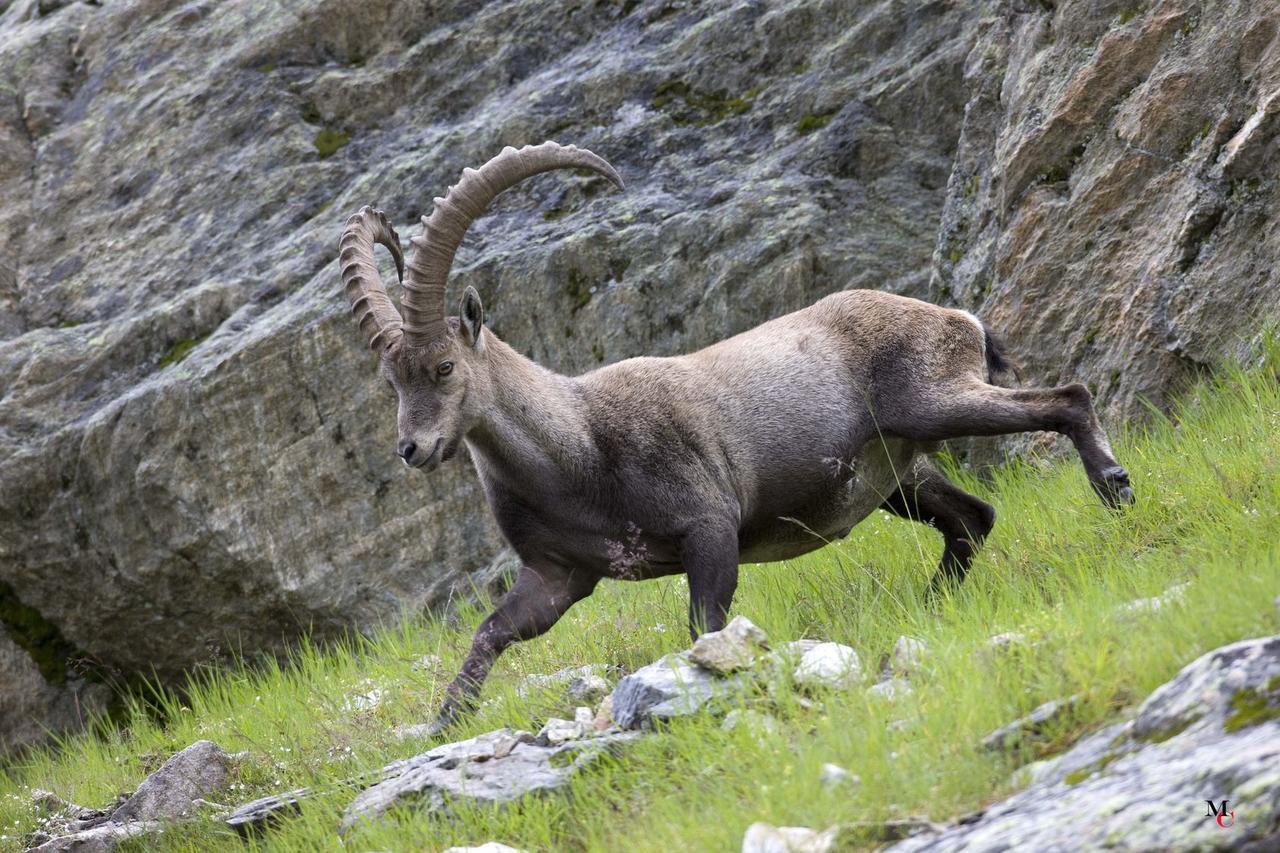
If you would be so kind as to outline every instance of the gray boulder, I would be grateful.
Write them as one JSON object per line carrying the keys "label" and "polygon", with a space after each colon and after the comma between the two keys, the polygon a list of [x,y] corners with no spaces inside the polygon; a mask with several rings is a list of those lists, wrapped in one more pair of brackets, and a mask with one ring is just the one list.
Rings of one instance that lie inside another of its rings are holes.
{"label": "gray boulder", "polygon": [[222,790],[230,783],[234,760],[211,741],[201,739],[173,755],[157,770],[146,778],[132,795],[111,814],[110,819],[116,822],[160,820],[172,819],[185,815],[191,810],[193,801]]}
{"label": "gray boulder", "polygon": [[[1085,739],[1063,755],[1037,768],[1031,786],[957,825],[938,829],[892,847],[892,851],[989,851],[1021,849],[1052,851],[1103,849],[1130,851],[1171,850],[1273,850],[1280,844],[1280,636],[1238,642],[1202,656],[1145,699],[1133,719],[1106,728]],[[1208,799],[1219,810],[1226,799],[1225,828],[1208,810]]]}

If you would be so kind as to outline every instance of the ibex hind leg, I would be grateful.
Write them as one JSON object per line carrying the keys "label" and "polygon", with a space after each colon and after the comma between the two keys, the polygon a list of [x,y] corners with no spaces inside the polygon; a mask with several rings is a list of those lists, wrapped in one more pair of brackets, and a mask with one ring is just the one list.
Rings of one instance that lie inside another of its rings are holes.
{"label": "ibex hind leg", "polygon": [[964,580],[977,550],[994,525],[996,512],[991,505],[957,487],[931,465],[921,462],[915,466],[909,478],[903,481],[897,491],[882,504],[882,508],[901,517],[928,525],[939,531],[944,537],[944,550],[939,568],[930,582],[929,597],[934,596],[945,589],[957,586]]}
{"label": "ibex hind leg", "polygon": [[526,565],[521,569],[516,581],[493,613],[482,622],[475,635],[468,655],[458,675],[447,689],[445,702],[432,727],[432,734],[441,732],[458,719],[472,710],[482,685],[494,663],[504,650],[516,642],[534,638],[548,631],[572,605],[590,594],[599,580],[598,576],[553,567],[536,569]]}
{"label": "ibex hind leg", "polygon": [[920,441],[934,441],[971,436],[988,436],[1034,431],[1053,431],[1067,436],[1075,445],[1093,489],[1107,505],[1115,508],[1135,502],[1127,471],[1116,461],[1096,415],[1088,389],[1079,383],[1047,389],[1008,389],[976,381],[967,381],[948,387],[932,388],[927,395],[919,395],[908,405],[898,405],[881,423],[887,433]]}

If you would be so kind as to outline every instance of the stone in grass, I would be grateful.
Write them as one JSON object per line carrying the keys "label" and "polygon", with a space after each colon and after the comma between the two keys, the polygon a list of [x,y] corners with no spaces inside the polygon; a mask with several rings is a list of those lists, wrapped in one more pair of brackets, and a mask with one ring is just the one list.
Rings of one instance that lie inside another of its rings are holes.
{"label": "stone in grass", "polygon": [[1138,616],[1156,613],[1168,606],[1182,602],[1190,585],[1188,581],[1171,586],[1158,596],[1134,600],[1121,605],[1118,610],[1121,616]]}
{"label": "stone in grass", "polygon": [[845,768],[833,763],[823,763],[819,773],[819,780],[825,787],[832,788],[846,786],[856,787],[861,784],[860,777]]}
{"label": "stone in grass", "polygon": [[375,820],[392,807],[412,800],[430,812],[447,813],[451,801],[488,805],[508,803],[526,796],[546,793],[562,787],[578,772],[614,748],[639,736],[636,732],[613,732],[583,737],[555,745],[542,745],[526,733],[501,729],[463,741],[443,745],[415,757],[386,766],[380,781],[357,794],[346,810],[340,827],[344,833],[361,821]]}
{"label": "stone in grass", "polygon": [[1027,635],[1020,632],[1011,631],[997,634],[990,637],[979,648],[976,653],[977,662],[989,665],[1015,653],[1030,648],[1031,643]]}
{"label": "stone in grass", "polygon": [[526,853],[526,851],[498,842],[491,841],[477,846],[457,846],[446,849],[441,853]]}
{"label": "stone in grass", "polygon": [[690,651],[690,660],[696,664],[719,674],[726,675],[753,667],[759,652],[768,648],[765,632],[744,616],[739,615],[734,617],[722,630],[704,634],[698,637]]}
{"label": "stone in grass", "polygon": [[804,652],[794,670],[793,677],[797,685],[811,689],[846,689],[863,682],[862,667],[856,651],[850,647],[837,643],[825,642],[816,645]]}
{"label": "stone in grass", "polygon": [[750,673],[745,672],[721,678],[705,668],[691,664],[688,651],[668,655],[621,679],[611,695],[611,715],[617,725],[624,729],[637,729],[659,721],[696,713],[714,699],[732,696],[745,691],[751,684]]}
{"label": "stone in grass", "polygon": [[895,677],[879,682],[867,689],[867,695],[891,701],[910,696],[913,692],[911,685],[905,678]]}
{"label": "stone in grass", "polygon": [[903,635],[898,637],[891,655],[891,662],[893,671],[899,674],[906,675],[919,670],[923,665],[928,652],[927,646],[923,640]]}
{"label": "stone in grass", "polygon": [[516,689],[517,695],[523,698],[537,691],[560,691],[565,701],[576,705],[593,704],[610,691],[611,685],[607,677],[608,667],[602,664],[589,664],[580,666],[566,668],[550,674],[532,674],[523,678]]}
{"label": "stone in grass", "polygon": [[982,749],[990,751],[1017,750],[1023,742],[1040,736],[1049,728],[1067,717],[1079,702],[1078,694],[1066,698],[1047,702],[1037,707],[1030,714],[992,732],[983,738],[981,742]]}
{"label": "stone in grass", "polygon": [[165,824],[159,821],[134,821],[123,823],[108,821],[99,825],[70,834],[48,839],[35,846],[28,847],[28,853],[96,853],[114,850],[120,843],[126,840],[161,830]]}
{"label": "stone in grass", "polygon": [[758,743],[763,743],[778,735],[780,731],[780,726],[778,722],[773,716],[750,709],[734,709],[725,716],[721,726],[722,731],[732,731],[740,729],[747,730]]}
{"label": "stone in grass", "polygon": [[575,709],[575,720],[566,720],[555,718],[549,719],[539,732],[536,739],[539,744],[555,746],[573,740],[588,736],[595,730],[595,714],[591,708],[583,706]]}
{"label": "stone in grass", "polygon": [[741,849],[743,853],[827,853],[835,849],[839,834],[839,828],[834,826],[822,831],[818,831],[805,827],[777,827],[761,822],[751,824],[744,835]]}

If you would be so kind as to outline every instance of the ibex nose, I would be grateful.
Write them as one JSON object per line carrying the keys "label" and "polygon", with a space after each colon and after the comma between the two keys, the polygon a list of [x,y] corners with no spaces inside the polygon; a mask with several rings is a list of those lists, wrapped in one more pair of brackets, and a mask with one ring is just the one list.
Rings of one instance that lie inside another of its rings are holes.
{"label": "ibex nose", "polygon": [[411,440],[406,439],[399,442],[399,454],[407,464],[413,456],[417,449],[417,445]]}

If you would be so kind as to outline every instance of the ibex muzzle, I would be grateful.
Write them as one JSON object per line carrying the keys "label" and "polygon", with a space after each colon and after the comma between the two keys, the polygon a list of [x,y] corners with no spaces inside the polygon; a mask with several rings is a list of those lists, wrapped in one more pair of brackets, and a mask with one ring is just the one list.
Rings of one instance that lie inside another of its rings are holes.
{"label": "ibex muzzle", "polygon": [[[442,727],[471,704],[495,659],[508,645],[543,633],[603,578],[642,579],[683,572],[688,576],[690,632],[722,628],[736,587],[739,563],[781,560],[811,551],[843,535],[877,507],[938,529],[946,546],[930,594],[961,582],[996,516],[993,507],[953,485],[925,459],[935,443],[953,437],[1056,430],[1074,442],[1093,488],[1110,507],[1134,501],[1126,471],[1115,461],[1084,385],[1014,390],[991,384],[992,375],[1012,367],[998,338],[971,314],[867,289],[841,292],[697,352],[676,357],[627,359],[578,377],[561,376],[523,357],[486,328],[480,296],[468,287],[455,317],[445,317],[445,284],[454,254],[468,226],[501,191],[534,174],[560,168],[588,169],[623,187],[615,169],[591,152],[550,143],[504,152],[464,177],[435,206],[406,266],[395,234],[380,211],[366,207],[348,220],[340,245],[343,282],[354,312],[399,400],[399,455],[412,467],[431,471],[466,442],[495,518],[523,564],[512,589],[480,627],[438,719]],[[391,250],[404,283],[403,318],[384,290],[372,252],[377,243]]]}

